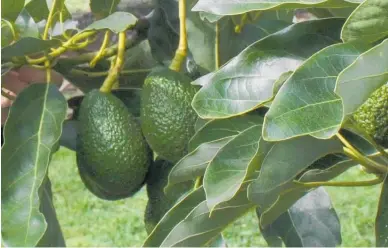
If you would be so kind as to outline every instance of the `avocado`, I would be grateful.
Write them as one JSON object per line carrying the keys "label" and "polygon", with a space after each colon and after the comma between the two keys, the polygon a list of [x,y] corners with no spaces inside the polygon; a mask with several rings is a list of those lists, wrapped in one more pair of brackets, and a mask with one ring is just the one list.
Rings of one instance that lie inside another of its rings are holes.
{"label": "avocado", "polygon": [[79,127],[76,145],[77,151],[76,155],[78,168],[81,178],[88,189],[99,198],[110,200],[116,200],[125,198],[131,196],[140,189],[143,184],[149,168],[152,158],[152,153],[142,134],[139,124],[128,110],[124,103],[111,93],[103,93],[97,90],[93,90],[86,94],[81,104],[79,115]]}
{"label": "avocado", "polygon": [[156,68],[147,77],[143,86],[141,98],[141,104],[140,117],[142,130],[145,137],[152,150],[162,158],[169,161],[174,162],[178,161],[187,151],[187,143],[194,133],[194,127],[197,116],[191,105],[192,100],[197,91],[197,87],[191,84],[191,79],[185,75],[166,68]]}
{"label": "avocado", "polygon": [[160,220],[164,215],[176,202],[181,197],[187,192],[191,190],[193,186],[193,181],[189,181],[180,183],[176,185],[170,190],[165,194],[164,189],[168,182],[168,175],[175,164],[164,160],[158,159],[151,165],[146,181],[146,185],[148,200],[144,216],[144,221],[146,230],[149,235],[152,231]]}

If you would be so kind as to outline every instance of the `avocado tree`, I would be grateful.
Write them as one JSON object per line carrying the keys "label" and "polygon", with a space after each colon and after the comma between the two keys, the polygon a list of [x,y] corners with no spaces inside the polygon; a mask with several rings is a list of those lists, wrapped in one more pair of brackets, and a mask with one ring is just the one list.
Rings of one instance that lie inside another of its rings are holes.
{"label": "avocado tree", "polygon": [[[129,12],[117,7],[121,0],[90,0],[91,17],[89,23],[76,23],[64,0],[3,0],[1,4],[1,61],[3,77],[25,66],[45,72],[44,82],[26,87],[15,96],[3,80],[2,95],[13,102],[4,126],[1,166],[1,224],[2,246],[66,246],[55,212],[48,172],[51,157],[62,145],[76,151],[79,175],[89,191],[97,197],[109,201],[130,197],[145,186],[149,199],[144,218],[148,236],[142,246],[227,246],[222,234],[226,227],[252,209],[257,213],[259,230],[270,246],[337,246],[342,243],[340,221],[324,187],[366,187],[381,183],[381,192],[375,224],[376,246],[388,246],[388,0],[276,0],[272,1],[204,0],[156,0],[143,12]],[[335,177],[358,165],[375,178],[368,181],[332,181]],[[56,74],[61,75],[83,92],[84,96],[66,99],[53,80]],[[293,21],[295,10],[302,8],[315,16],[311,19],[299,22]],[[70,118],[66,114],[70,108],[74,112]]]}

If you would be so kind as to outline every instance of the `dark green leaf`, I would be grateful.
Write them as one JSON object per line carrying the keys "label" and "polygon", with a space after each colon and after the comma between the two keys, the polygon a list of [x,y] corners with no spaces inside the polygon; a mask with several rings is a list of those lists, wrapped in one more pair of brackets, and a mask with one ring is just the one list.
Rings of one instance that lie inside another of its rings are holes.
{"label": "dark green leaf", "polygon": [[133,14],[126,12],[114,12],[114,13],[110,15],[103,19],[98,20],[91,24],[82,31],[93,30],[104,30],[108,29],[114,33],[118,33],[126,30],[131,28],[132,27],[137,23],[137,19]]}
{"label": "dark green leaf", "polygon": [[[201,118],[226,118],[250,111],[258,107],[267,101],[273,96],[274,84],[282,73],[295,70],[304,60],[321,49],[335,42],[339,41],[339,35],[341,26],[344,20],[335,18],[333,19],[328,19],[309,21],[296,24],[269,36],[251,45],[221,68],[213,74],[202,77],[194,82],[203,86],[195,96],[192,103],[194,108]],[[330,29],[326,28],[330,25]]]}
{"label": "dark green leaf", "polygon": [[12,57],[20,57],[30,55],[36,53],[48,51],[50,48],[59,46],[62,43],[58,40],[42,40],[37,38],[29,37],[25,37],[8,46],[2,48],[1,51],[2,55],[2,59],[8,59]]}
{"label": "dark green leaf", "polygon": [[262,125],[255,125],[235,136],[235,137],[219,150],[215,157],[212,159],[207,168],[204,176],[203,183],[206,194],[208,208],[212,211],[216,206],[233,198],[241,187],[243,183],[254,171],[258,169],[260,165],[258,159],[259,142],[261,138],[261,133]]}
{"label": "dark green leaf", "polygon": [[341,233],[339,219],[331,203],[329,196],[322,187],[310,192],[300,199],[288,210],[281,215],[272,223],[263,229],[272,231],[273,236],[281,238],[287,247],[334,247],[341,244]]}
{"label": "dark green leaf", "polygon": [[378,210],[376,218],[375,226],[376,238],[376,246],[379,247],[387,247],[388,245],[388,176],[386,176],[382,187],[379,203]]}
{"label": "dark green leaf", "polygon": [[17,17],[23,8],[24,6],[25,0],[4,0],[2,1],[1,2],[1,17],[11,22],[15,21]]}
{"label": "dark green leaf", "polygon": [[42,185],[40,191],[40,197],[41,201],[40,210],[43,214],[47,223],[47,228],[45,233],[39,242],[37,246],[40,247],[66,247],[65,242],[58,219],[56,214],[54,205],[53,204],[53,200],[50,180],[47,177]]}
{"label": "dark green leaf", "polygon": [[232,200],[223,203],[215,207],[210,217],[210,211],[205,200],[196,205],[188,215],[174,227],[163,241],[160,246],[165,247],[170,247],[174,246],[183,247],[197,247],[204,246],[221,232],[227,225],[231,223],[254,207],[254,205],[248,201],[245,189],[244,190],[236,195]]}
{"label": "dark green leaf", "polygon": [[38,191],[46,175],[52,151],[55,147],[60,137],[62,129],[62,124],[65,118],[67,107],[66,100],[54,85],[50,84],[33,84],[20,93],[11,108],[9,116],[5,125],[4,136],[5,140],[2,150],[1,183],[2,238],[6,246],[24,246],[31,247],[36,245],[47,229],[47,224],[43,215],[39,210],[40,204],[40,200]]}
{"label": "dark green leaf", "polygon": [[64,122],[61,137],[59,141],[61,146],[63,146],[71,150],[76,151],[76,143],[78,128],[78,121],[76,120],[68,120]]}
{"label": "dark green leaf", "polygon": [[352,13],[344,24],[341,36],[344,42],[361,39],[365,42],[373,42],[388,36],[388,1],[382,0],[365,0],[358,6],[356,10]]}
{"label": "dark green leaf", "polygon": [[169,175],[168,185],[165,187],[167,192],[171,186],[184,181],[193,180],[200,176],[204,175],[205,171],[209,164],[214,158],[222,147],[232,140],[234,136],[230,136],[200,144],[196,149],[185,156],[174,166]]}
{"label": "dark green leaf", "polygon": [[270,109],[265,116],[263,131],[263,139],[270,141],[277,141],[308,134],[317,138],[326,139],[331,137],[338,132],[343,120],[343,110],[341,98],[334,93],[336,81],[340,72],[356,60],[359,55],[367,49],[366,45],[359,43],[345,43],[333,45],[322,50],[311,57],[293,73],[291,77],[285,82],[279,91],[271,105]]}
{"label": "dark green leaf", "polygon": [[324,140],[316,139],[310,136],[303,136],[292,139],[279,142],[267,142],[263,140],[260,143],[259,153],[262,154],[262,160],[260,174],[258,178],[250,184],[248,191],[248,198],[254,202],[262,208],[266,208],[276,200],[281,192],[285,190],[285,185],[293,180],[297,175],[303,171],[315,161],[321,157],[331,153],[342,152],[342,143],[335,138]]}
{"label": "dark green leaf", "polygon": [[107,17],[109,15],[113,13],[116,9],[118,4],[119,4],[120,0],[90,0],[90,8],[93,13],[98,19]]}
{"label": "dark green leaf", "polygon": [[217,140],[226,137],[236,135],[245,130],[255,125],[262,124],[263,118],[262,116],[255,114],[248,114],[250,115],[245,115],[234,118],[219,120],[213,120],[208,122],[200,129],[196,133],[191,139],[189,143],[189,151],[193,151],[195,149],[201,144],[207,142]]}
{"label": "dark green leaf", "polygon": [[[370,96],[374,91],[383,85],[388,82],[388,38],[381,43],[362,54],[349,66],[340,73],[338,77],[335,91],[342,99],[344,110],[344,114],[347,115],[351,114],[357,110]],[[358,91],[354,89],[363,89]]]}
{"label": "dark green leaf", "polygon": [[195,11],[202,11],[217,15],[234,15],[257,10],[264,10],[293,9],[315,7],[336,8],[357,6],[355,5],[363,1],[361,0],[343,0],[339,1],[321,0],[308,1],[306,0],[295,1],[283,0],[277,0],[269,1],[255,0],[244,3],[238,0],[199,0],[192,10]]}
{"label": "dark green leaf", "polygon": [[175,226],[185,218],[191,211],[196,206],[205,200],[205,193],[203,187],[199,187],[199,188],[190,193],[182,199],[177,202],[163,217],[159,222],[154,229],[147,238],[145,242],[141,247],[159,247],[162,243],[165,237],[173,230]]}

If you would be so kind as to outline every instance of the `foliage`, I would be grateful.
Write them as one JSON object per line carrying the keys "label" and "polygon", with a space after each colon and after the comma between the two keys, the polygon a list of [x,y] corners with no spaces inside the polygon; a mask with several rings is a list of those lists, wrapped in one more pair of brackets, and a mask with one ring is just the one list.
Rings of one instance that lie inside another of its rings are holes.
{"label": "foliage", "polygon": [[[279,0],[267,3],[258,0],[243,4],[239,1],[179,0],[159,0],[148,15],[134,14],[117,9],[119,1],[93,0],[89,2],[94,20],[82,29],[71,24],[71,15],[64,0],[40,1],[11,0],[2,2],[2,75],[26,65],[47,71],[46,82],[26,87],[15,99],[5,125],[2,164],[2,243],[8,246],[63,246],[63,237],[53,208],[47,208],[53,198],[47,173],[52,155],[63,145],[78,150],[74,140],[84,135],[77,130],[82,118],[66,119],[66,101],[51,80],[51,69],[58,71],[86,94],[86,98],[98,89],[107,94],[115,94],[123,102],[123,116],[133,112],[136,118],[143,107],[135,88],[141,88],[148,73],[157,67],[166,67],[183,77],[189,78],[200,91],[182,99],[192,104],[180,109],[185,114],[197,114],[196,118],[181,118],[166,108],[158,113],[162,131],[178,129],[172,133],[180,136],[181,126],[189,125],[192,132],[179,143],[180,154],[169,174],[167,186],[159,188],[167,195],[185,182],[196,181],[194,187],[176,201],[161,218],[144,242],[143,246],[224,246],[226,242],[222,234],[226,227],[253,210],[257,212],[258,226],[269,246],[337,246],[342,244],[340,220],[327,193],[321,186],[356,188],[383,184],[375,222],[376,246],[387,246],[387,194],[388,150],[370,132],[354,124],[352,114],[369,99],[374,91],[388,82],[387,0],[320,0],[315,2]],[[337,181],[333,179],[359,163],[373,178],[363,181]],[[293,23],[291,12],[299,8],[308,8],[317,15],[314,19]],[[162,100],[150,102],[154,108],[184,94],[177,85],[173,85],[175,92],[171,98],[162,91],[153,92]],[[101,122],[90,123],[90,128],[103,122],[114,127],[95,136],[101,141],[118,127],[107,117]],[[160,141],[166,148],[181,137],[169,136]],[[111,144],[104,144],[112,162],[119,160],[121,156],[112,156]],[[82,100],[69,102],[69,106],[78,110]],[[86,50],[100,37],[96,51]],[[142,127],[143,136],[148,137],[155,132]],[[384,105],[380,110],[386,120],[388,114]],[[119,151],[128,157],[130,151]],[[114,183],[114,176],[105,180]],[[77,53],[67,57],[70,50]],[[1,88],[5,98],[10,96]],[[130,142],[130,137],[119,137]]]}

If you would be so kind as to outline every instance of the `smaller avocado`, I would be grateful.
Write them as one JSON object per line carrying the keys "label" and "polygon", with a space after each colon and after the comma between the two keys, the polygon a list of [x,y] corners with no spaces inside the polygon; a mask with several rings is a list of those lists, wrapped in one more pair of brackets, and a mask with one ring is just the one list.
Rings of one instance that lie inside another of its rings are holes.
{"label": "smaller avocado", "polygon": [[175,185],[173,189],[169,190],[167,194],[165,194],[164,189],[168,182],[168,177],[170,172],[174,165],[173,163],[164,160],[158,159],[151,165],[146,181],[148,200],[144,216],[144,221],[146,230],[149,235],[157,224],[168,210],[186,193],[191,190],[194,184],[193,181],[189,181],[180,183]]}
{"label": "smaller avocado", "polygon": [[172,162],[176,162],[186,154],[188,141],[195,134],[194,126],[198,116],[191,105],[192,100],[197,91],[197,87],[191,84],[191,79],[184,74],[165,68],[155,68],[147,77],[144,83],[141,96],[141,106],[140,115],[142,131],[148,143],[154,152],[164,159]]}

